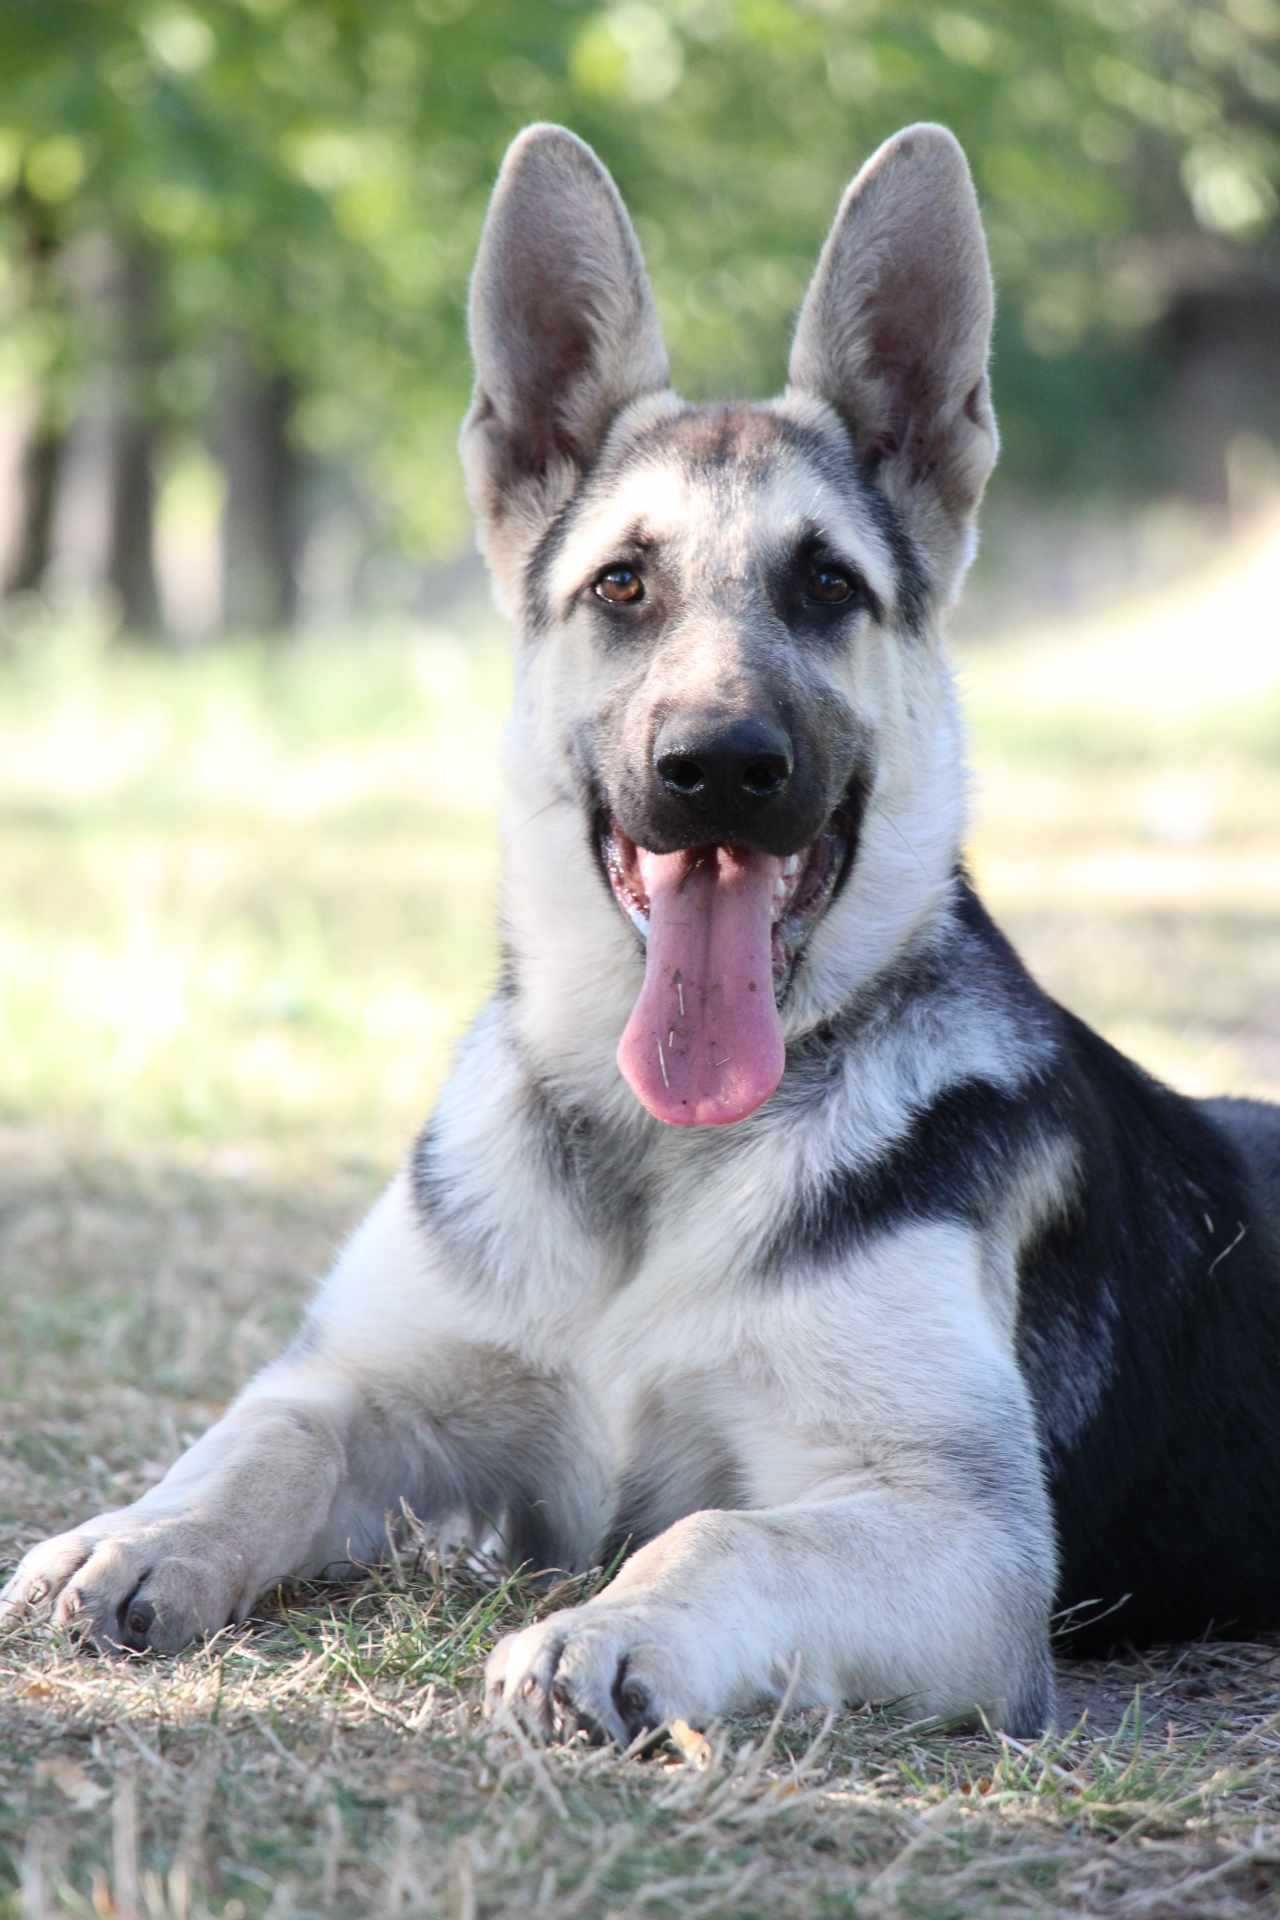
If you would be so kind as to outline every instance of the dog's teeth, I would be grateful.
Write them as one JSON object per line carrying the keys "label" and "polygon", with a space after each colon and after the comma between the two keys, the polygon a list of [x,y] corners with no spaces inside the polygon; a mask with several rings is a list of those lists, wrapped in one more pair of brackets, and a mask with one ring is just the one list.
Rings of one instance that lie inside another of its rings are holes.
{"label": "dog's teeth", "polygon": [[628,903],[626,910],[629,918],[634,926],[643,938],[647,940],[649,925],[648,917],[639,907]]}

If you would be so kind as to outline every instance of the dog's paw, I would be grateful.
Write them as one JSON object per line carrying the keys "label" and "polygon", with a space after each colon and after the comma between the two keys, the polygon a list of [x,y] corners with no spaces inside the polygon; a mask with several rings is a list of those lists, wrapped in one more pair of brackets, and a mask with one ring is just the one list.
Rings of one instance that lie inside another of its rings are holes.
{"label": "dog's paw", "polygon": [[174,1652],[195,1639],[220,1629],[237,1616],[242,1587],[240,1559],[224,1541],[188,1518],[148,1515],[141,1507],[121,1510],[39,1544],[26,1555],[0,1594],[0,1627],[31,1613],[44,1614],[102,1652]]}
{"label": "dog's paw", "polygon": [[706,1711],[679,1643],[678,1625],[667,1609],[655,1603],[613,1604],[569,1608],[499,1642],[486,1663],[486,1716],[514,1715],[525,1729],[543,1742],[563,1741],[583,1732],[594,1743],[614,1742],[624,1748],[645,1733],[655,1732],[677,1717],[701,1717]]}

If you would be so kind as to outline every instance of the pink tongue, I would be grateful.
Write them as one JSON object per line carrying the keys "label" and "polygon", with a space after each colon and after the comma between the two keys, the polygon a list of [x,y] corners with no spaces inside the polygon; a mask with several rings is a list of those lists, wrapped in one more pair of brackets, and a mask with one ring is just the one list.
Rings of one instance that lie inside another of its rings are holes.
{"label": "pink tongue", "polygon": [[736,1122],[758,1109],[776,1089],[784,1067],[784,1042],[772,984],[772,893],[782,862],[769,855],[719,846],[662,856],[637,848],[639,875],[650,902],[645,980],[617,1050],[620,1070],[641,1103],[658,1119],[673,1125],[715,1125]]}

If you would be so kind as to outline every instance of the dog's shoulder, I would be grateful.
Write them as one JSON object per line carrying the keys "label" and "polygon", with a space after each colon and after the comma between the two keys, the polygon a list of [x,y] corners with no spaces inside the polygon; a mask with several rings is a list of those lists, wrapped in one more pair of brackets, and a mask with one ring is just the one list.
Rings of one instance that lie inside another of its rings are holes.
{"label": "dog's shoulder", "polygon": [[911,946],[849,1006],[798,1045],[774,1108],[796,1164],[791,1203],[777,1219],[764,1264],[776,1273],[800,1261],[823,1264],[846,1257],[861,1243],[919,1223],[957,1221],[984,1232],[1003,1222],[1021,1187],[1025,1199],[1034,1178],[1044,1188],[1050,1161],[1061,1161],[1065,1178],[1070,1134],[1052,1096],[1062,1050],[1060,1010],[1036,986],[961,874],[957,875],[948,904]]}

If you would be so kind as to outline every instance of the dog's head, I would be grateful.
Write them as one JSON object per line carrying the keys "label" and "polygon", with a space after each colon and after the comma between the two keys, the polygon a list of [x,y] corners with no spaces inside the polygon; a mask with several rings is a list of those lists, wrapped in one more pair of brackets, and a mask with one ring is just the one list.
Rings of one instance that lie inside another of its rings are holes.
{"label": "dog's head", "polygon": [[[499,596],[523,629],[512,759],[518,887],[508,886],[507,917],[544,1001],[558,992],[544,959],[552,947],[563,1007],[589,1029],[588,995],[621,1027],[618,1063],[635,1094],[659,1119],[686,1124],[737,1121],[768,1098],[784,1069],[784,1038],[827,1016],[911,934],[950,879],[959,839],[962,775],[953,699],[937,636],[937,615],[954,597],[972,552],[974,516],[998,448],[986,377],[993,295],[976,198],[961,148],[943,128],[917,125],[884,145],[848,188],[801,310],[783,398],[770,403],[687,407],[668,389],[667,357],[636,236],[611,179],[586,145],[554,126],[527,129],[507,154],[485,226],[470,297],[476,389],[461,441],[468,485]],[[541,880],[519,838],[531,819],[554,817],[537,859],[558,869]]]}

